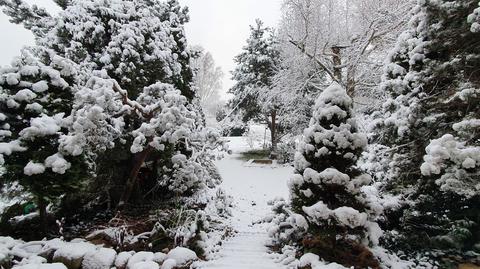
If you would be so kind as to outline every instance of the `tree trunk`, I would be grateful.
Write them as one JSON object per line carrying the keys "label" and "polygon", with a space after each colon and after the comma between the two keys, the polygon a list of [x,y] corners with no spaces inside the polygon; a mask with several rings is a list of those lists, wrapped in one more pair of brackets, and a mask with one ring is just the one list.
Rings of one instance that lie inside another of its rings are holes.
{"label": "tree trunk", "polygon": [[[344,47],[338,46],[335,46],[331,47],[332,52],[334,55],[332,56],[332,60],[334,64],[334,75],[337,80],[342,84],[344,84],[342,73],[342,68],[341,49]],[[355,69],[353,68],[348,68],[346,73],[346,81],[345,85],[344,85],[348,95],[353,98],[356,83],[355,78]]]}
{"label": "tree trunk", "polygon": [[154,149],[150,146],[147,146],[142,152],[135,154],[133,161],[133,164],[132,169],[125,185],[124,191],[121,197],[117,206],[117,210],[122,210],[125,205],[129,200],[133,191],[135,184],[137,181],[138,174],[141,168],[145,161],[152,151]]}
{"label": "tree trunk", "polygon": [[38,206],[40,221],[41,233],[42,231],[44,237],[45,235],[46,237],[48,228],[47,211],[47,203],[43,197],[38,197]]}
{"label": "tree trunk", "polygon": [[331,49],[333,54],[333,59],[334,68],[333,66],[334,71],[334,75],[336,79],[340,82],[342,82],[342,71],[341,64],[342,66],[341,53],[341,47],[337,46],[336,46],[331,47]]}
{"label": "tree trunk", "polygon": [[271,115],[271,129],[270,127],[271,133],[271,142],[272,144],[270,156],[271,159],[276,159],[277,155],[277,135],[276,116],[276,110],[272,110]]}
{"label": "tree trunk", "polygon": [[347,77],[346,90],[348,95],[352,98],[354,97],[355,89],[355,83],[356,85],[355,76],[355,72],[354,68],[350,68],[347,72]]}

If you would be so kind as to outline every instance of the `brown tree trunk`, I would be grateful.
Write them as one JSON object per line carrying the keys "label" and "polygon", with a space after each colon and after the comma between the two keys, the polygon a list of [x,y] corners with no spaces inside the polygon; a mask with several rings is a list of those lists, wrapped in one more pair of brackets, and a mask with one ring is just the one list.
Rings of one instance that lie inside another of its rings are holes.
{"label": "brown tree trunk", "polygon": [[132,169],[125,185],[124,191],[121,197],[117,206],[117,210],[122,210],[125,205],[129,200],[133,191],[134,188],[137,181],[138,174],[142,166],[152,151],[154,149],[150,146],[147,146],[143,151],[138,153],[134,156]]}
{"label": "brown tree trunk", "polygon": [[272,146],[270,156],[271,159],[276,159],[277,155],[277,135],[276,116],[276,110],[273,110],[271,113],[271,129],[270,127],[271,133],[271,140]]}
{"label": "brown tree trunk", "polygon": [[43,233],[43,237],[47,235],[48,226],[47,213],[47,203],[43,197],[38,197],[38,207],[40,220],[40,224],[41,232]]}

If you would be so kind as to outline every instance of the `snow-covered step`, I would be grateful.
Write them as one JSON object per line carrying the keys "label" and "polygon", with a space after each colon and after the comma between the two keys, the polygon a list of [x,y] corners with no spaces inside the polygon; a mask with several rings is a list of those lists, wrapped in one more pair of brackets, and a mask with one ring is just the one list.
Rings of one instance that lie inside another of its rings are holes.
{"label": "snow-covered step", "polygon": [[265,242],[269,239],[267,238],[242,237],[238,237],[233,239],[232,239],[225,242],[223,243],[228,244],[233,243],[247,245],[260,245],[257,243],[261,242]]}
{"label": "snow-covered step", "polygon": [[251,264],[236,264],[232,262],[228,262],[224,263],[217,263],[209,265],[205,267],[198,267],[198,269],[216,268],[235,269],[276,269],[280,268],[275,264],[273,265],[267,264],[255,264],[257,265]]}
{"label": "snow-covered step", "polygon": [[230,244],[232,245],[227,245],[222,248],[224,250],[246,250],[252,252],[256,252],[263,253],[267,252],[268,248],[267,250],[266,248],[261,246],[256,246],[242,245]]}
{"label": "snow-covered step", "polygon": [[250,251],[246,249],[239,249],[235,248],[233,249],[226,249],[225,251],[221,251],[220,254],[222,256],[228,256],[233,255],[241,257],[255,257],[259,255],[266,253],[261,250]]}
{"label": "snow-covered step", "polygon": [[232,260],[238,261],[238,262],[243,264],[248,263],[250,264],[255,262],[256,263],[260,261],[265,261],[270,263],[271,262],[270,258],[266,256],[262,256],[262,254],[261,253],[257,255],[239,255],[235,253],[231,253],[228,255],[224,255],[226,256],[220,255],[221,258],[218,259],[219,261],[227,259]]}

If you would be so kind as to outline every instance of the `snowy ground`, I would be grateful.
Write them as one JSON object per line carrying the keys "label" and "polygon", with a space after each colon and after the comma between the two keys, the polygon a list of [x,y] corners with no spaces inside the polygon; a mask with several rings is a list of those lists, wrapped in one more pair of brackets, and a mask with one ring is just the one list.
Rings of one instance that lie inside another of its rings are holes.
{"label": "snowy ground", "polygon": [[[210,261],[196,261],[191,268],[200,269],[222,268],[229,269],[255,269],[296,268],[308,265],[315,269],[347,269],[337,263],[327,263],[320,260],[318,256],[310,253],[303,255],[299,260],[295,260],[295,248],[289,253],[271,253],[266,245],[270,241],[267,234],[267,229],[269,224],[260,222],[271,213],[271,209],[267,202],[279,197],[288,198],[287,180],[292,174],[292,166],[272,165],[255,166],[240,158],[240,153],[251,149],[251,140],[244,138],[229,138],[232,154],[216,163],[224,180],[221,186],[227,194],[232,196],[234,203],[231,216],[226,224],[232,228],[235,232],[232,236],[223,241],[219,249],[215,242],[210,245],[215,252],[208,255]],[[14,269],[66,269],[65,265],[78,264],[87,269],[104,268],[110,268],[114,265],[118,268],[135,269],[139,268],[160,269],[171,268],[175,265],[183,266],[197,259],[195,252],[180,247],[172,250],[167,254],[141,251],[136,253],[124,252],[117,254],[114,250],[103,248],[81,240],[75,240],[71,242],[55,239],[47,241],[23,242],[7,237],[0,237],[0,268],[3,261],[8,260],[12,257],[23,258]],[[403,261],[394,254],[390,254],[380,247],[371,249],[382,263],[382,268],[401,269],[429,269],[436,268],[425,262]],[[41,264],[48,261],[41,257],[41,253],[53,253],[53,262],[63,262],[48,265]],[[261,147],[264,141],[257,141],[255,148]]]}
{"label": "snowy ground", "polygon": [[233,153],[217,163],[223,179],[222,187],[228,194],[233,196],[235,202],[230,221],[231,227],[236,231],[235,235],[224,242],[218,254],[216,259],[199,264],[197,268],[207,269],[212,268],[227,268],[231,269],[242,268],[248,269],[283,268],[280,264],[275,263],[269,256],[266,244],[268,240],[266,224],[255,224],[271,211],[268,201],[280,196],[288,198],[288,191],[286,182],[292,173],[292,167],[276,165],[272,166],[252,166],[243,160],[238,159],[239,153],[251,149],[246,138],[241,137],[237,138],[230,138],[230,148]]}

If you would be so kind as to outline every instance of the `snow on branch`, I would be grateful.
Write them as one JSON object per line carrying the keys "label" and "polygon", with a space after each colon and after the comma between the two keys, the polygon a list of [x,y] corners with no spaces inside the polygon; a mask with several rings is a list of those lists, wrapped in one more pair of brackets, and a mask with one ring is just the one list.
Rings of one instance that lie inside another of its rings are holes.
{"label": "snow on branch", "polygon": [[33,34],[37,37],[41,37],[53,24],[51,23],[53,20],[52,16],[43,8],[33,5],[31,6],[22,0],[0,0],[0,7],[3,7],[3,11],[6,15],[10,17],[10,22],[17,24],[22,24],[26,29],[31,30]]}
{"label": "snow on branch", "polygon": [[338,83],[341,83],[336,77],[333,72],[333,71],[329,69],[325,63],[324,63],[314,55],[310,53],[306,50],[305,45],[291,39],[290,38],[289,42],[296,47],[304,54],[308,57],[315,61],[329,76],[332,80]]}

